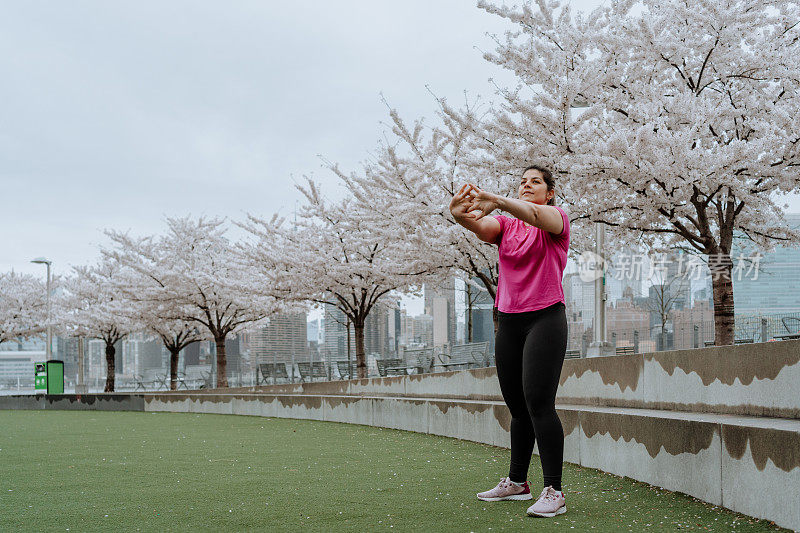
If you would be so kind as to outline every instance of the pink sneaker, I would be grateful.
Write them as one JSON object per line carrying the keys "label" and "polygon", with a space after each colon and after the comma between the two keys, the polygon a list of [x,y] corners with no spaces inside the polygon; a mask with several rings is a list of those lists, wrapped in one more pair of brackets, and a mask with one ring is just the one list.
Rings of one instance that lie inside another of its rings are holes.
{"label": "pink sneaker", "polygon": [[506,477],[501,479],[497,486],[488,491],[477,494],[478,499],[485,501],[523,500],[530,500],[532,497],[527,481],[521,486],[516,485],[510,482],[510,478]]}
{"label": "pink sneaker", "polygon": [[527,509],[527,514],[531,516],[548,517],[553,517],[566,512],[565,495],[560,491],[555,491],[551,485],[544,489],[535,503]]}

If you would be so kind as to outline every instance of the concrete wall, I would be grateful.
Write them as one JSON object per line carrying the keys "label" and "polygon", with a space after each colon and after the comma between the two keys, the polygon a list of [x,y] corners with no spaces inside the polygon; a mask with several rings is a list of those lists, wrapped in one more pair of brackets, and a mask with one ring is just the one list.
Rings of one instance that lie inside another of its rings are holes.
{"label": "concrete wall", "polygon": [[[793,341],[687,351],[565,361],[557,407],[564,428],[566,461],[622,475],[674,490],[794,529],[800,529],[800,393],[800,341]],[[255,390],[229,390],[129,395],[96,395],[47,397],[0,397],[0,408],[63,409],[111,409],[234,414],[312,419],[380,426],[453,437],[507,447],[509,443],[510,414],[501,400],[494,368],[413,376],[265,387]]]}
{"label": "concrete wall", "polygon": [[686,350],[566,361],[562,372],[558,399],[563,402],[573,404],[604,405],[697,412],[800,419],[800,395],[797,390],[800,380],[800,340],[690,350]]}
{"label": "concrete wall", "polygon": [[[800,419],[800,393],[796,390],[800,382],[800,340],[723,347],[595,358],[566,360],[562,371],[557,401],[562,404],[609,406]],[[278,385],[258,387],[258,391],[274,393],[307,394],[386,395],[407,397],[488,400],[502,401],[495,370],[491,367],[465,371],[447,372],[417,376],[377,378],[360,380]]]}

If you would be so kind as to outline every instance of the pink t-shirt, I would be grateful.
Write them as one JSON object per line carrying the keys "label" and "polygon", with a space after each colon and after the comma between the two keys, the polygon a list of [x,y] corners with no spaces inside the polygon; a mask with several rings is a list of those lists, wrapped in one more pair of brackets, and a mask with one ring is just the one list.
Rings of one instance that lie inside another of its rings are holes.
{"label": "pink t-shirt", "polygon": [[495,304],[500,312],[514,313],[539,310],[559,302],[565,302],[562,284],[562,277],[567,261],[570,233],[569,219],[562,208],[555,206],[562,215],[563,231],[559,236],[533,226],[528,226],[521,220],[503,215],[495,216],[502,228],[497,240],[499,255],[499,276]]}

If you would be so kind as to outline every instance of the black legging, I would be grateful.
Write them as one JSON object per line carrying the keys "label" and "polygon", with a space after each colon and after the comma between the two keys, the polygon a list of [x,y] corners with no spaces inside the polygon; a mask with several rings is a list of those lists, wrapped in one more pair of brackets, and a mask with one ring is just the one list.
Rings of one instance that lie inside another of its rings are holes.
{"label": "black legging", "polygon": [[545,487],[552,485],[555,490],[561,490],[564,437],[562,425],[555,409],[555,398],[567,344],[567,324],[564,304],[560,302],[540,310],[518,313],[500,313],[495,348],[497,372],[503,397],[511,413],[511,462],[509,476],[512,481],[521,482],[526,480],[535,440],[538,445]]}

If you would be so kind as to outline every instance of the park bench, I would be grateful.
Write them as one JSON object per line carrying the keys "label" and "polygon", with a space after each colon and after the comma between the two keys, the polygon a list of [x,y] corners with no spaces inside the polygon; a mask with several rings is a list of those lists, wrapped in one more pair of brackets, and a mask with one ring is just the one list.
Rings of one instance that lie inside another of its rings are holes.
{"label": "park bench", "polygon": [[566,359],[579,358],[581,357],[579,349],[570,349],[565,351],[565,357]]}
{"label": "park bench", "polygon": [[437,354],[442,367],[448,370],[463,366],[463,367],[470,368],[490,366],[491,362],[491,357],[487,354],[488,350],[488,342],[478,342],[480,343],[457,344],[452,346],[449,354],[445,353]]}
{"label": "park bench", "polygon": [[313,381],[313,378],[327,378],[328,376],[324,361],[316,361],[314,362],[298,362],[297,364],[301,379],[301,381]]}
{"label": "park bench", "polygon": [[202,371],[200,378],[202,382],[199,386],[200,389],[209,388],[214,388],[215,386],[213,379],[213,373],[210,371]]}
{"label": "park bench", "polygon": [[[780,335],[774,335],[774,338],[782,340],[789,340],[800,339],[800,331],[798,331],[799,324],[800,318],[794,317],[781,317],[782,324],[788,333]],[[793,323],[791,328],[789,322],[793,322]],[[794,329],[796,331],[791,331]]]}
{"label": "park bench", "polygon": [[[170,390],[170,383],[171,381],[169,371],[165,374],[160,374],[154,375],[155,379],[151,381],[146,380],[144,375],[140,374],[134,376],[135,391],[141,390],[146,392],[150,387],[153,390]],[[176,390],[178,390],[182,387],[188,390],[188,386],[186,382],[186,377],[184,373],[178,372],[176,376]]]}
{"label": "park bench", "polygon": [[434,368],[435,358],[433,348],[423,349],[421,353],[416,355],[417,366],[416,367],[417,373],[432,373]]}
{"label": "park bench", "polygon": [[138,374],[134,376],[135,387],[134,392],[138,391],[141,388],[143,392],[147,390],[147,385],[153,383],[145,380],[144,375]]}
{"label": "park bench", "polygon": [[339,375],[341,379],[353,379],[357,371],[356,361],[350,360],[352,361],[343,360],[341,361],[336,361],[336,365]]}
{"label": "park bench", "polygon": [[[186,391],[189,388],[186,382],[187,380],[185,373],[179,371],[176,374],[176,390],[180,390],[182,386]],[[165,376],[165,385],[168,390],[170,387],[171,378],[169,372]]]}
{"label": "park bench", "polygon": [[433,350],[431,348],[430,353],[424,354],[417,356],[417,362],[416,369],[418,374],[427,373],[432,373],[434,368],[435,358],[433,354]]}
{"label": "park bench", "polygon": [[420,348],[418,349],[405,349],[403,355],[406,366],[408,370],[414,370],[419,374],[433,372],[433,368],[435,360],[433,348]]}
{"label": "park bench", "polygon": [[154,376],[154,381],[152,382],[154,386],[155,390],[159,390],[163,388],[165,390],[169,390],[169,385],[168,381],[169,377],[168,374],[159,374]]}
{"label": "park bench", "polygon": [[[164,390],[170,390],[170,384],[171,380],[170,373],[168,372],[163,375],[159,374],[155,376],[154,384],[156,389],[159,390],[163,387]],[[184,388],[188,388],[185,382],[185,376],[182,377],[181,373],[177,373],[176,378],[177,382],[176,389],[180,388],[181,384],[183,384]]]}
{"label": "park bench", "polygon": [[379,359],[376,361],[380,377],[406,375],[407,373],[407,367],[403,359]]}
{"label": "park bench", "polygon": [[257,368],[256,385],[260,385],[260,381],[258,376],[259,372],[265,385],[270,379],[274,380],[281,379],[289,380],[289,377],[285,363],[260,363]]}
{"label": "park bench", "polygon": [[[750,339],[735,339],[734,342],[735,345],[748,344],[754,343],[754,339],[752,338],[748,338]],[[715,346],[715,341],[704,341],[704,346],[706,347],[710,347]]]}
{"label": "park bench", "polygon": [[618,355],[632,355],[635,353],[634,348],[633,346],[619,346],[615,348],[615,354]]}
{"label": "park bench", "polygon": [[772,338],[783,340],[791,340],[800,339],[800,333],[794,333],[792,334],[778,335],[774,335],[774,337]]}

